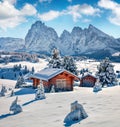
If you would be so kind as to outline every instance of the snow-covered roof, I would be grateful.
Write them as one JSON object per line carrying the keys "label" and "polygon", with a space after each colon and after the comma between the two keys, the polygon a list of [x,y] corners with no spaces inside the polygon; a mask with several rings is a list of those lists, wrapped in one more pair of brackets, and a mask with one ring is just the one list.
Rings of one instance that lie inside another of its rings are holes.
{"label": "snow-covered roof", "polygon": [[80,77],[83,78],[87,76],[91,76],[97,79],[98,78],[90,73],[84,73],[84,76]]}
{"label": "snow-covered roof", "polygon": [[77,77],[77,76],[70,72],[64,69],[52,68],[46,68],[32,75],[31,78],[35,78],[47,81],[57,75],[65,71],[68,73],[69,73],[74,76]]}

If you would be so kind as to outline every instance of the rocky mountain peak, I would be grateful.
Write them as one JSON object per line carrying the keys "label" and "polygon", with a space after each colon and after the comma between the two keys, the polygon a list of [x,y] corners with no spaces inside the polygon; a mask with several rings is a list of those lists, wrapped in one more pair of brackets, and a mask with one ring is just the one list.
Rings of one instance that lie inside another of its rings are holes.
{"label": "rocky mountain peak", "polygon": [[78,27],[75,27],[73,28],[71,33],[78,33],[83,31],[82,28]]}
{"label": "rocky mountain peak", "polygon": [[36,21],[32,26],[32,27],[36,27],[45,26],[45,24],[44,23],[40,21]]}
{"label": "rocky mountain peak", "polygon": [[[4,49],[18,51],[16,50],[23,49],[23,47],[25,47],[24,50],[26,50],[28,52],[38,52],[42,54],[51,54],[51,50],[54,48],[58,48],[60,51],[62,55],[80,55],[91,56],[100,58],[104,56],[104,57],[114,53],[120,51],[120,39],[116,39],[106,34],[94,26],[90,24],[88,28],[83,29],[79,27],[75,27],[73,28],[71,33],[66,30],[64,30],[60,37],[59,37],[54,29],[45,25],[45,24],[40,21],[36,21],[31,27],[27,34],[25,38],[25,42],[24,44],[24,40],[16,39],[4,38],[6,39],[0,38],[0,49]],[[17,44],[18,46],[18,47],[16,46]],[[19,41],[19,46],[18,44]]]}
{"label": "rocky mountain peak", "polygon": [[64,30],[60,37],[61,38],[68,36],[70,36],[70,33],[66,30]]}
{"label": "rocky mountain peak", "polygon": [[52,47],[55,47],[55,43],[57,42],[58,38],[58,36],[56,32],[53,28],[47,26],[43,23],[40,21],[38,21],[36,22],[32,25],[25,38],[26,48],[28,50],[32,52],[33,51],[45,53],[50,52]]}

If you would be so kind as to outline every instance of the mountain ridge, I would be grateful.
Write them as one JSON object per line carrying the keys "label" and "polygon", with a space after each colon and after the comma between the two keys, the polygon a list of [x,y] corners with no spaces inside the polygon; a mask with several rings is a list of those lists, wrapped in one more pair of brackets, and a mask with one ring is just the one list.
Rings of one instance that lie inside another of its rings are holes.
{"label": "mountain ridge", "polygon": [[[52,27],[50,27],[46,26],[43,22],[39,21],[36,21],[31,27],[28,31],[28,32],[24,40],[23,39],[19,40],[21,39],[16,40],[17,42],[18,40],[19,49],[17,46],[15,50],[16,51],[22,49],[25,51],[30,52],[37,52],[42,54],[46,54],[50,55],[53,48],[58,48],[60,51],[62,55],[72,55],[76,56],[83,55],[92,57],[92,54],[97,57],[108,56],[112,56],[113,53],[120,51],[120,39],[115,39],[114,37],[110,36],[97,28],[94,26],[90,24],[87,28],[82,29],[81,27],[77,26],[73,27],[72,31],[70,32],[66,30],[63,31],[59,37],[57,33]],[[11,41],[9,37],[9,42],[11,42],[11,44],[12,45],[16,44],[14,39],[15,38],[11,38]],[[2,42],[0,37],[0,46]],[[14,48],[12,48],[12,51],[14,51]],[[7,40],[8,38],[3,38]],[[2,49],[7,49],[3,46],[4,48]]]}

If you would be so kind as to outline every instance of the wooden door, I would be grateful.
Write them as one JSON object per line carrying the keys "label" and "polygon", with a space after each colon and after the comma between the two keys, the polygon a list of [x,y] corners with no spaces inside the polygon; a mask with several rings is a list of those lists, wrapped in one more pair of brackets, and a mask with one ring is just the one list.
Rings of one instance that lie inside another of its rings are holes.
{"label": "wooden door", "polygon": [[59,90],[65,90],[66,88],[66,80],[64,79],[57,79],[56,82],[56,88]]}

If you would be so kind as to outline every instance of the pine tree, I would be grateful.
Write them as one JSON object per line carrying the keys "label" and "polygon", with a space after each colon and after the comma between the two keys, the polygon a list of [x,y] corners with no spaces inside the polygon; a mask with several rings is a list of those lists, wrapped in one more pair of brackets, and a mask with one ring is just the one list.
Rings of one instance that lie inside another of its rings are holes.
{"label": "pine tree", "polygon": [[14,96],[14,90],[12,90],[10,94],[10,97]]}
{"label": "pine tree", "polygon": [[34,67],[33,66],[32,69],[32,75],[35,71]]}
{"label": "pine tree", "polygon": [[40,99],[45,99],[45,95],[43,83],[40,79],[40,83],[37,87],[37,90],[35,95],[35,99],[39,99],[42,100]]}
{"label": "pine tree", "polygon": [[55,93],[55,86],[53,84],[50,91],[50,93]]}
{"label": "pine tree", "polygon": [[78,74],[76,65],[74,60],[73,57],[67,56],[65,56],[63,60],[63,68],[71,72],[76,75]]}
{"label": "pine tree", "polygon": [[9,59],[6,55],[4,59],[5,64],[8,64],[9,63]]}
{"label": "pine tree", "polygon": [[22,112],[22,107],[21,106],[17,104],[18,98],[17,96],[16,98],[12,103],[9,110],[13,112],[15,114]]}
{"label": "pine tree", "polygon": [[19,65],[19,69],[23,68],[22,67],[20,63]]}
{"label": "pine tree", "polygon": [[19,75],[18,79],[16,83],[15,88],[21,88],[22,86],[25,82],[23,76],[24,75]]}
{"label": "pine tree", "polygon": [[27,68],[26,64],[24,70],[24,74],[27,74],[29,71]]}
{"label": "pine tree", "polygon": [[7,91],[6,87],[2,85],[2,90],[1,88],[0,96],[5,96],[5,94]]}
{"label": "pine tree", "polygon": [[114,71],[114,67],[113,69],[114,66],[110,63],[109,58],[105,58],[100,64],[97,68],[98,68],[98,73],[97,71],[96,75],[99,79],[102,86],[102,87],[105,86],[112,86],[116,85],[116,75]]}
{"label": "pine tree", "polygon": [[52,53],[52,57],[50,61],[49,62],[48,66],[50,67],[48,68],[61,68],[62,64],[61,58],[59,52],[59,50],[58,49],[54,49]]}

